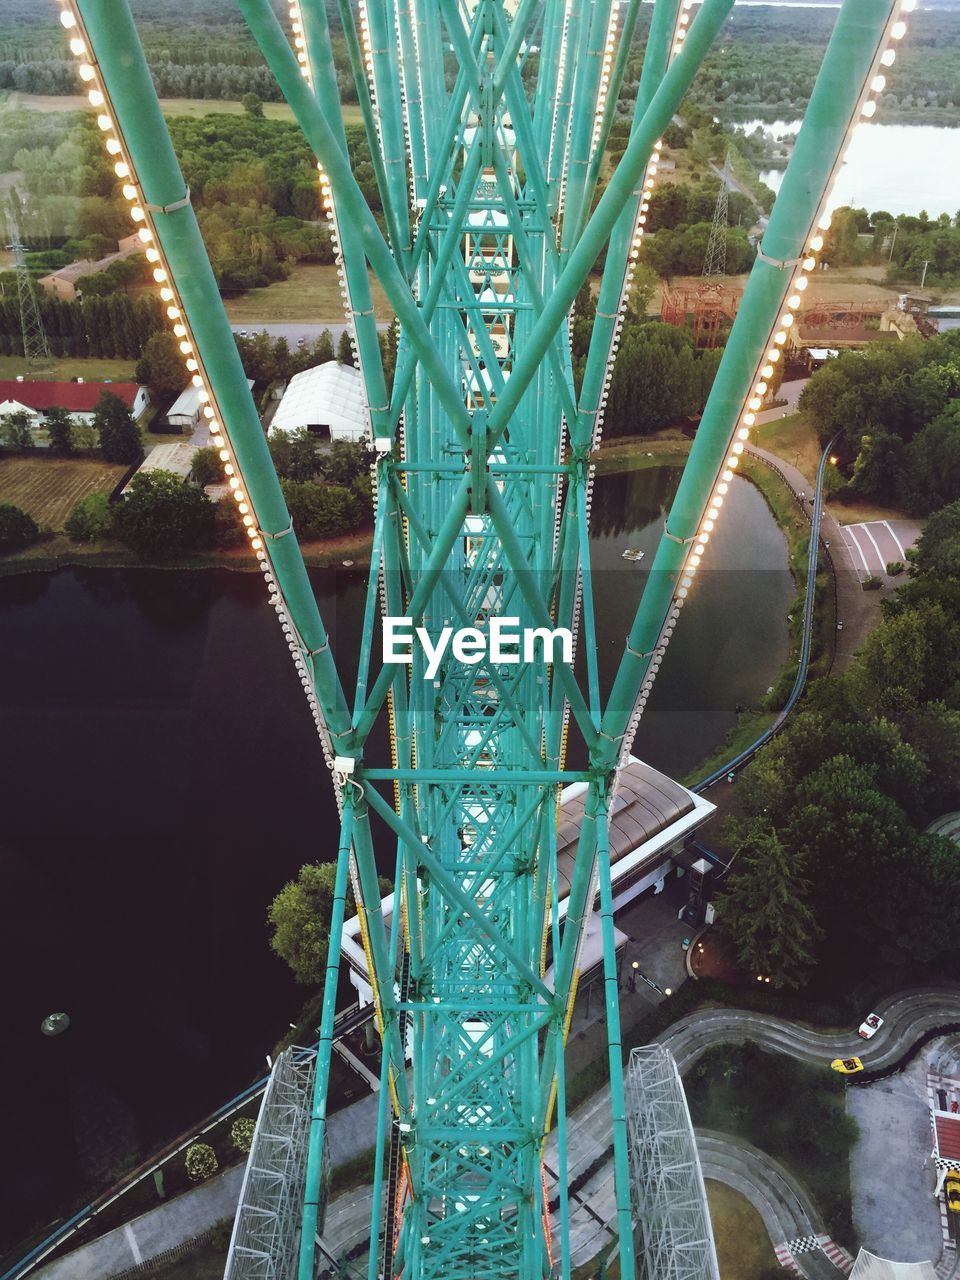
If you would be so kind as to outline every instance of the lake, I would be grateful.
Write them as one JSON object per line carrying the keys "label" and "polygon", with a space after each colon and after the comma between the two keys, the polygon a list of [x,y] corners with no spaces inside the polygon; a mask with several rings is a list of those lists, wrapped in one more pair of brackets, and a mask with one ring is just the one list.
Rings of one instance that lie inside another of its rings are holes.
{"label": "lake", "polygon": [[[0,1156],[0,1245],[14,1243],[31,1224],[56,1221],[112,1180],[132,1157],[143,1157],[254,1079],[306,996],[268,949],[265,913],[272,896],[306,861],[331,859],[336,851],[336,807],[316,736],[258,573],[76,570],[0,578],[0,641],[5,660],[0,692],[0,735],[5,801],[0,822],[0,954],[4,971],[2,1088],[8,1103]],[[683,773],[716,747],[735,720],[735,705],[754,705],[777,676],[789,653],[786,615],[795,595],[784,538],[758,490],[738,477],[662,669],[637,741],[637,752],[665,771]],[[621,559],[627,545],[652,554],[680,473],[675,467],[604,476],[597,481],[592,541],[602,677],[609,686],[647,570]],[[335,651],[349,669],[356,660],[365,582],[362,571],[322,572],[311,575]],[[68,1011],[72,1026],[56,1040],[40,1035],[44,1015]],[[383,759],[383,730],[369,755]]]}
{"label": "lake", "polygon": [[[846,161],[838,177],[833,198],[834,206],[864,207],[870,212],[883,209],[894,214],[917,214],[923,209],[933,218],[945,212],[952,217],[960,210],[960,129],[932,126],[861,123],[857,126]],[[772,137],[796,134],[800,120],[765,122],[753,119],[740,125],[750,131],[759,126]],[[776,192],[780,189],[784,170],[769,170],[760,173],[761,179]]]}

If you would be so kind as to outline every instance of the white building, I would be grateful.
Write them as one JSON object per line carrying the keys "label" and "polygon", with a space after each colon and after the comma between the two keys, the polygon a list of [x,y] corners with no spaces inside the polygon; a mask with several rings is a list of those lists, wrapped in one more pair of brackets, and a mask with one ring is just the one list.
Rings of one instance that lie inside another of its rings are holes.
{"label": "white building", "polygon": [[[201,412],[200,388],[190,384],[180,395],[169,408],[166,415],[168,424],[172,427],[187,432],[192,432],[200,422]],[[247,386],[252,390],[254,383],[253,379],[247,379]]]}
{"label": "white building", "polygon": [[370,434],[369,419],[361,373],[350,366],[330,361],[294,375],[289,382],[271,424],[271,433],[293,431],[306,427],[310,432],[334,440],[359,441]]}

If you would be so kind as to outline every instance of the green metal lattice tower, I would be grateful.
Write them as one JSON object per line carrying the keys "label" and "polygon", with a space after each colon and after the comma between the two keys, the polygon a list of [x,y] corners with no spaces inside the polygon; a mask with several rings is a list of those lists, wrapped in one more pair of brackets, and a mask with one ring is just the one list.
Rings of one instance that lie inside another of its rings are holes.
{"label": "green metal lattice tower", "polygon": [[[635,261],[640,254],[662,137],[734,1],[655,0],[627,148],[599,195],[599,178],[640,7],[632,0],[363,0],[338,4],[383,212],[380,226],[351,173],[324,0],[286,0],[287,26],[267,0],[237,3],[316,157],[375,446],[375,531],[357,686],[346,698],[125,0],[63,0],[62,20],[213,435],[332,769],[343,818],[302,1213],[299,1280],[313,1280],[332,1025],[347,884],[353,879],[384,1050],[369,1275],[473,1280],[570,1275],[567,1196],[562,1176],[556,1213],[546,1204],[540,1163],[546,1133],[557,1124],[561,1172],[567,1159],[563,1044],[571,1016],[584,926],[600,893],[621,1277],[636,1274],[613,936],[608,820],[618,776],[681,609],[694,584],[760,401],[784,346],[829,221],[828,196],[853,124],[871,113],[912,0],[845,0],[608,698],[601,702],[588,545],[592,466]],[[381,613],[424,627],[434,643],[446,627],[478,630],[476,647],[448,653],[432,676],[418,647],[409,666],[381,664],[376,656]],[[586,652],[582,688],[569,661],[545,662],[542,643],[524,663],[479,652],[504,617],[522,629],[567,627]],[[586,809],[568,893],[560,902],[555,829],[559,786],[577,780],[587,787]],[[573,378],[567,322],[575,296],[605,248],[597,313],[579,391]],[[399,357],[392,386],[383,373],[369,276],[377,277],[399,322]],[[395,909],[386,921],[378,887],[374,845],[396,849]],[[404,1195],[383,1209],[382,1171],[393,1133]],[[390,716],[392,758],[373,759],[367,745],[378,717]],[[567,735],[575,735],[585,767],[566,767]],[[387,1214],[396,1250],[380,1250]]]}

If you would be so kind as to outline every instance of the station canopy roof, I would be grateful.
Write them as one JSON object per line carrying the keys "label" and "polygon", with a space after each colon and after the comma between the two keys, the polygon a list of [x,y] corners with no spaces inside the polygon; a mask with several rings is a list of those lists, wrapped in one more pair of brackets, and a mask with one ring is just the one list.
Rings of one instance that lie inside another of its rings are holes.
{"label": "station canopy roof", "polygon": [[931,1262],[908,1263],[896,1262],[881,1258],[861,1248],[848,1280],[936,1280],[936,1270]]}

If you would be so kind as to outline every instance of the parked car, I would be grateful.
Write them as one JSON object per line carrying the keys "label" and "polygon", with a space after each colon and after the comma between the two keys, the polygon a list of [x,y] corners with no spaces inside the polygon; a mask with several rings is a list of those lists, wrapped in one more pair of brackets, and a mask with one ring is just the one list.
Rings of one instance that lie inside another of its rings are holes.
{"label": "parked car", "polygon": [[869,1039],[873,1037],[883,1024],[883,1019],[875,1013],[871,1013],[859,1027],[859,1036],[865,1039]]}
{"label": "parked car", "polygon": [[842,1074],[852,1074],[863,1070],[863,1063],[859,1057],[852,1057],[850,1058],[832,1060],[831,1065],[832,1069]]}
{"label": "parked car", "polygon": [[954,1213],[960,1213],[960,1170],[950,1170],[947,1175],[944,1186],[945,1197],[948,1210]]}

